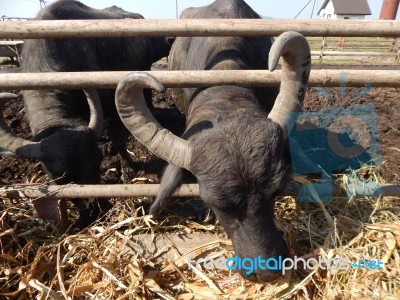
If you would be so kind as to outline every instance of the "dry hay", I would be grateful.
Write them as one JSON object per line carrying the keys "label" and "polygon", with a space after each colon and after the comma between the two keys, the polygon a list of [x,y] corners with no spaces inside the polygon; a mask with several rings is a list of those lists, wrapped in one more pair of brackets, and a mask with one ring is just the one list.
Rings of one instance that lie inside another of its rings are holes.
{"label": "dry hay", "polygon": [[[61,236],[50,226],[35,218],[31,203],[27,201],[17,202],[6,199],[0,200],[0,297],[20,299],[189,299],[276,299],[400,299],[400,224],[399,198],[355,199],[350,205],[347,197],[335,198],[331,203],[298,203],[292,197],[283,197],[276,204],[277,224],[285,233],[293,254],[303,258],[320,257],[324,259],[333,258],[347,258],[351,261],[379,259],[384,263],[384,270],[369,270],[353,268],[346,270],[304,270],[300,267],[272,285],[247,282],[236,271],[199,268],[188,269],[188,257],[234,257],[231,243],[225,236],[219,225],[202,225],[174,216],[156,220],[145,214],[141,205],[147,199],[131,199],[117,200],[115,206],[109,214],[82,232]],[[372,169],[360,169],[356,175],[382,180]]]}

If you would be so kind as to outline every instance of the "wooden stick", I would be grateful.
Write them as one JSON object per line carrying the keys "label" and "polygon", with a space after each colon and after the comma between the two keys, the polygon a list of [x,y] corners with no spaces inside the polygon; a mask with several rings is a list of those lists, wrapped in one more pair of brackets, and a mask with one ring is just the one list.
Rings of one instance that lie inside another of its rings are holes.
{"label": "wooden stick", "polygon": [[[74,72],[28,73],[6,73],[0,74],[0,90],[25,90],[30,89],[34,90],[49,89],[80,89],[88,87],[101,88],[115,88],[127,71],[117,71],[115,72]],[[220,71],[149,71],[148,73],[159,79],[165,86],[170,88],[203,86],[226,85],[238,84],[246,86],[278,86],[280,83],[280,71],[270,72],[266,70],[222,70]],[[347,77],[346,86],[361,87],[370,84],[375,87],[400,87],[400,72],[387,70],[326,70],[312,70],[308,86],[313,87],[317,86],[330,87],[337,87],[343,84],[342,79],[338,74],[346,73]]]}
{"label": "wooden stick", "polygon": [[393,37],[400,36],[400,22],[389,20],[300,20],[278,19],[271,20],[255,19],[191,19],[169,20],[146,20],[123,19],[119,20],[65,20],[10,22],[0,22],[0,37],[5,38],[34,39],[43,38],[124,37],[145,36],[263,36],[276,36],[283,32],[291,30],[297,31],[307,36],[332,36]]}

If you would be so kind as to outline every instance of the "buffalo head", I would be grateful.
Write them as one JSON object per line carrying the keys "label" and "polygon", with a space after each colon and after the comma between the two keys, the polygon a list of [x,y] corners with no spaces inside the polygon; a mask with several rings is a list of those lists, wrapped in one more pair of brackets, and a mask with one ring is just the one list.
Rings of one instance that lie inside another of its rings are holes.
{"label": "buffalo head", "polygon": [[[84,90],[88,102],[90,113],[90,120],[88,126],[83,126],[70,128],[66,127],[44,133],[42,139],[38,141],[28,141],[13,134],[6,124],[2,113],[0,116],[0,144],[3,149],[7,151],[2,154],[23,158],[40,160],[49,176],[52,179],[59,184],[65,184],[75,180],[80,180],[79,183],[95,183],[99,181],[100,177],[100,167],[101,155],[97,145],[97,139],[101,134],[103,126],[103,117],[102,108],[98,94],[95,89]],[[49,209],[43,205],[36,205],[39,217],[59,223],[65,222],[59,219],[54,219],[54,209]],[[3,111],[5,103],[9,100],[17,97],[7,93],[0,96],[0,111]]]}
{"label": "buffalo head", "polygon": [[[288,175],[284,153],[285,141],[293,124],[291,120],[292,112],[300,112],[311,66],[309,45],[303,36],[295,32],[286,32],[278,37],[271,49],[269,56],[269,67],[271,71],[276,68],[279,58],[283,57],[281,85],[279,94],[272,109],[267,116],[257,103],[255,96],[249,89],[238,86],[218,86],[209,88],[199,93],[189,110],[190,120],[187,133],[196,126],[200,128],[195,135],[187,135],[188,140],[175,136],[169,131],[161,127],[148,110],[142,92],[143,88],[152,88],[162,92],[163,86],[157,79],[145,73],[133,72],[124,77],[118,86],[116,94],[116,105],[121,118],[125,125],[135,137],[153,153],[179,168],[185,169],[195,175],[199,184],[201,198],[212,207],[218,219],[232,239],[236,255],[242,258],[287,258],[288,249],[282,235],[274,225],[274,199],[286,184]],[[280,276],[279,272],[259,269],[250,274],[241,274],[251,280],[270,281]],[[156,201],[151,208],[151,213],[157,214],[164,204]],[[206,123],[203,118],[204,114],[212,115]],[[194,114],[203,115],[199,119]],[[194,124],[194,120],[203,120]]]}

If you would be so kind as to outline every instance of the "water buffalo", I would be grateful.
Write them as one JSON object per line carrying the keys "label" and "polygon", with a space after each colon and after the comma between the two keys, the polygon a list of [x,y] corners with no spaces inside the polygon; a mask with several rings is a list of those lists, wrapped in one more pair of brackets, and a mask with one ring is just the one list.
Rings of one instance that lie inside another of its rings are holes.
{"label": "water buffalo", "polygon": [[[0,136],[0,146],[19,157],[24,158],[39,159],[50,178],[58,184],[74,183],[83,184],[99,184],[101,154],[97,144],[97,140],[102,131],[104,118],[108,119],[108,129],[114,146],[120,154],[123,161],[133,163],[126,149],[126,144],[129,133],[121,122],[115,108],[114,95],[116,90],[102,90],[88,89],[84,90],[28,90],[23,92],[24,103],[32,134],[32,141],[27,141],[13,135],[3,124]],[[150,70],[152,63],[169,54],[170,46],[164,38],[135,37],[131,38],[39,39],[25,41],[22,56],[22,72],[49,72]],[[60,0],[46,7],[37,16],[37,20],[102,19],[121,19],[125,18],[142,19],[141,15],[125,11],[115,6],[104,9],[95,9],[73,0]],[[59,223],[64,221],[65,209],[59,209],[55,201],[37,200],[35,204],[39,217]],[[83,209],[84,202],[76,199],[74,203]],[[81,214],[81,220],[87,218],[87,214]]]}
{"label": "water buffalo", "polygon": [[[124,77],[117,87],[116,98],[117,109],[123,122],[133,135],[152,152],[170,163],[163,176],[159,193],[150,210],[153,215],[158,215],[167,203],[169,197],[187,172],[192,173],[198,181],[201,197],[212,209],[233,242],[236,255],[241,258],[287,258],[288,249],[283,237],[274,224],[274,199],[287,183],[289,170],[286,152],[286,142],[291,122],[287,122],[291,112],[300,112],[311,67],[310,49],[305,37],[295,32],[286,32],[277,38],[271,49],[272,40],[267,38],[215,37],[177,37],[171,49],[169,67],[173,70],[239,70],[268,68],[274,71],[282,55],[282,78],[279,94],[275,99],[275,89],[268,88],[256,89],[248,87],[223,85],[206,88],[184,89],[183,96],[188,105],[186,130],[181,139],[158,124],[146,106],[142,92],[143,88],[163,89],[162,84],[155,78],[145,73],[133,72]],[[185,10],[181,15],[186,18],[260,18],[243,0],[217,0],[207,6]],[[245,278],[255,281],[272,281],[281,275],[279,271],[257,269],[247,275],[242,268],[241,273]]]}

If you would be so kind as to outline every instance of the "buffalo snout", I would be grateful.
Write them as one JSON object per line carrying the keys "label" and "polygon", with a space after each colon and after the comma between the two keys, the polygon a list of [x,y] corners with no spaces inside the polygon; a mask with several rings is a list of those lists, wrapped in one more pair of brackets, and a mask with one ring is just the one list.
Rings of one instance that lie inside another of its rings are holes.
{"label": "buffalo snout", "polygon": [[276,227],[274,222],[272,206],[273,201],[268,205],[262,205],[263,209],[253,210],[248,207],[244,207],[233,211],[222,211],[213,207],[218,219],[227,232],[232,241],[235,252],[235,260],[233,260],[234,265],[231,270],[236,270],[245,278],[251,281],[258,282],[271,282],[279,278],[282,274],[279,263],[289,257],[289,251],[283,235]]}
{"label": "buffalo snout", "polygon": [[255,282],[271,282],[276,280],[282,276],[282,271],[279,266],[279,261],[282,261],[289,256],[288,248],[282,236],[279,231],[275,230],[273,232],[269,232],[263,236],[258,236],[253,233],[255,232],[243,232],[243,234],[235,235],[232,239],[238,264],[236,268],[245,279]]}

